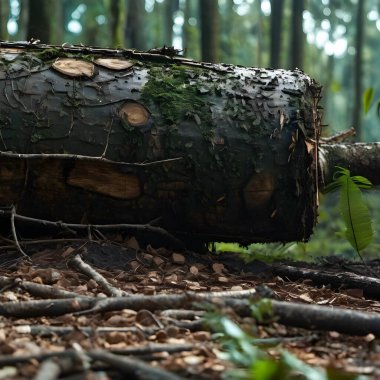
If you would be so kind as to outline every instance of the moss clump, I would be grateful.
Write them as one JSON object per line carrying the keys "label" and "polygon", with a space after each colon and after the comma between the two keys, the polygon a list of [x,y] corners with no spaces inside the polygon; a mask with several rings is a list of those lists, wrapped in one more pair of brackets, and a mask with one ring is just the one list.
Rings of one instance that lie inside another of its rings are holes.
{"label": "moss clump", "polygon": [[189,72],[188,67],[172,65],[169,70],[166,66],[152,67],[150,70],[150,78],[142,90],[142,99],[148,106],[155,105],[158,109],[156,120],[162,119],[163,124],[176,124],[186,119],[191,119],[195,121],[197,125],[211,124],[211,111],[205,96],[201,94],[196,84],[190,84],[190,73],[194,74],[194,68]]}

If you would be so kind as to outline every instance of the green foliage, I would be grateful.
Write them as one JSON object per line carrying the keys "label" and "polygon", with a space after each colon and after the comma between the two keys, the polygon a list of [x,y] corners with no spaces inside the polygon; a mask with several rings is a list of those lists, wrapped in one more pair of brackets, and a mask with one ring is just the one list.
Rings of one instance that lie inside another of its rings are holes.
{"label": "green foliage", "polygon": [[363,199],[361,189],[369,189],[373,186],[370,181],[364,177],[360,176],[350,176],[350,170],[340,167],[336,167],[338,169],[334,175],[334,181],[325,188],[325,192],[339,190],[340,194],[340,201],[339,199],[340,211],[346,227],[345,236],[351,245],[360,256],[360,252],[372,242],[373,238],[373,232],[372,223],[368,208]]}
{"label": "green foliage", "polygon": [[[324,380],[355,379],[364,378],[311,366],[300,360],[288,351],[284,350],[279,347],[278,352],[279,356],[277,360],[268,355],[262,346],[278,346],[281,342],[281,338],[277,339],[269,338],[264,339],[254,338],[255,325],[252,332],[244,331],[239,325],[226,316],[214,311],[206,316],[207,323],[217,332],[213,337],[219,340],[224,350],[218,354],[220,359],[228,361],[234,365],[234,369],[228,371],[224,376],[226,379],[241,380],[266,380],[289,379]],[[253,310],[262,310],[265,314],[268,310],[268,305],[271,301],[263,299],[251,305]]]}
{"label": "green foliage", "polygon": [[373,87],[369,87],[364,91],[363,98],[363,105],[364,113],[367,114],[372,104],[374,97],[374,91]]}

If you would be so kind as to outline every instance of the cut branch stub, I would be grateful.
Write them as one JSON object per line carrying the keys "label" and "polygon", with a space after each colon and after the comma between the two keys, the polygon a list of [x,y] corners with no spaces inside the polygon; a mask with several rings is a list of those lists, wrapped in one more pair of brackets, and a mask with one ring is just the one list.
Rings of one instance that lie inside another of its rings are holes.
{"label": "cut branch stub", "polygon": [[95,73],[95,67],[92,63],[82,60],[76,59],[66,58],[64,59],[58,59],[53,63],[52,67],[59,72],[72,77],[79,77],[84,76],[89,77],[93,77]]}
{"label": "cut branch stub", "polygon": [[131,61],[113,58],[99,58],[94,61],[97,65],[108,68],[108,69],[117,70],[125,70],[131,68],[132,68],[133,64]]}
{"label": "cut branch stub", "polygon": [[124,103],[121,107],[119,111],[119,115],[123,121],[134,127],[138,127],[147,124],[150,116],[150,113],[144,106],[137,102],[131,101]]}

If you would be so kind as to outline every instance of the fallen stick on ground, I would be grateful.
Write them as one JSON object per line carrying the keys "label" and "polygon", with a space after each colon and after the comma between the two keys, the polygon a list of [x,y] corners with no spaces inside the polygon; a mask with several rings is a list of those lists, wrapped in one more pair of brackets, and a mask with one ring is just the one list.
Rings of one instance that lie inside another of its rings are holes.
{"label": "fallen stick on ground", "polygon": [[123,356],[123,357],[107,352],[103,350],[89,351],[87,354],[91,359],[105,363],[111,366],[115,371],[115,369],[127,376],[136,376],[133,378],[148,380],[181,380],[182,378],[170,372],[160,368],[151,366],[136,358],[130,358]]}
{"label": "fallen stick on ground", "polygon": [[106,278],[99,273],[87,263],[85,263],[79,255],[75,255],[74,258],[70,259],[68,263],[72,267],[84,274],[95,281],[99,286],[101,286],[107,295],[113,297],[120,297],[129,295],[128,293],[111,285],[106,279]]}
{"label": "fallen stick on ground", "polygon": [[[236,314],[242,317],[252,316],[251,308],[253,297],[257,293],[253,290],[233,292],[197,293],[191,292],[180,294],[145,296],[135,295],[128,297],[98,298],[79,298],[55,300],[8,302],[0,304],[0,316],[24,318],[42,316],[56,316],[69,313],[86,314],[101,312],[118,311],[124,309],[140,310],[145,309],[152,311],[161,310],[174,307],[179,309],[184,308],[198,310],[202,308],[201,303],[209,302],[220,308],[227,307],[233,308]],[[330,307],[297,303],[293,303],[271,300],[273,315],[279,323],[290,326],[300,327],[313,330],[315,329],[336,331],[353,335],[365,335],[371,333],[380,337],[380,316],[375,313],[363,312],[335,307]]]}
{"label": "fallen stick on ground", "polygon": [[[154,343],[139,346],[122,349],[110,349],[109,351],[114,354],[121,355],[130,355],[137,356],[165,352],[172,353],[190,351],[198,347],[192,344],[162,344]],[[33,355],[0,355],[0,367],[9,366],[34,361],[42,362],[55,357],[61,360],[64,359],[69,359],[73,361],[78,361],[78,352],[73,349],[70,349],[58,352],[49,352]],[[87,351],[83,353],[87,356]]]}
{"label": "fallen stick on ground", "polygon": [[[60,230],[73,231],[79,231],[87,233],[89,229],[112,232],[117,231],[124,231],[130,233],[142,232],[145,233],[151,233],[164,239],[168,245],[172,247],[173,249],[183,251],[185,247],[184,243],[180,240],[161,227],[153,226],[146,224],[110,224],[98,225],[75,224],[59,222],[55,222],[47,220],[28,217],[20,215],[4,209],[0,209],[0,216],[9,216],[15,220],[13,221],[19,221],[24,223],[41,225],[45,227],[55,228]],[[15,242],[20,252],[23,252],[19,245],[20,241],[15,239],[18,237],[14,235]],[[22,254],[28,257],[25,253]]]}
{"label": "fallen stick on ground", "polygon": [[364,276],[346,272],[340,273],[309,269],[310,268],[299,268],[286,265],[282,265],[277,267],[273,266],[272,271],[274,274],[293,281],[300,279],[310,279],[317,285],[330,285],[334,288],[357,288],[362,289],[365,296],[371,297],[376,299],[380,299],[380,279],[377,278]]}
{"label": "fallen stick on ground", "polygon": [[22,280],[21,278],[15,278],[15,279],[4,276],[0,276],[0,286],[1,288],[0,292],[6,290],[14,288],[21,288],[29,293],[34,296],[43,298],[47,299],[52,298],[58,299],[59,298],[70,298],[81,297],[86,298],[86,296],[73,292],[58,288],[53,286],[40,284],[29,281]]}

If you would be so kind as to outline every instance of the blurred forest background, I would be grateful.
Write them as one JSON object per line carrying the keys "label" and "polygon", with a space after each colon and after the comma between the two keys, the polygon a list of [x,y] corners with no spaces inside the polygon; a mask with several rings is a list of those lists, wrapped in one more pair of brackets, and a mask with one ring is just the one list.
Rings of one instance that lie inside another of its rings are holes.
{"label": "blurred forest background", "polygon": [[[181,50],[185,56],[199,60],[230,63],[238,65],[292,69],[297,67],[303,70],[323,85],[323,100],[325,128],[324,133],[330,135],[355,126],[358,141],[380,141],[380,123],[376,101],[368,113],[363,113],[363,94],[366,89],[373,88],[375,101],[380,97],[380,78],[379,74],[380,50],[380,0],[0,0],[0,39],[14,41],[38,39],[43,43],[61,44],[65,43],[109,47],[121,47],[145,50],[166,45]],[[320,222],[310,243],[275,247],[271,248],[271,258],[288,252],[295,256],[316,256],[335,253],[353,257],[354,253],[347,242],[334,237],[335,232],[344,228],[333,206],[336,200],[330,198],[321,209]],[[379,193],[369,197],[374,215],[375,231],[380,224],[380,210]],[[377,256],[380,248],[380,236],[365,252],[363,256]],[[268,246],[252,245],[245,252],[258,254],[268,251]]]}

